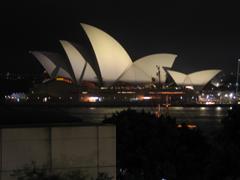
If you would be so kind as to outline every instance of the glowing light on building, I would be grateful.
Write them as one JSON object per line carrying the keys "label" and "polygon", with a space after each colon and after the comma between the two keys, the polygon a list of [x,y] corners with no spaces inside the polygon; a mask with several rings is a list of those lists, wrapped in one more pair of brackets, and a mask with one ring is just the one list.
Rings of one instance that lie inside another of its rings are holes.
{"label": "glowing light on building", "polygon": [[93,97],[88,97],[88,101],[91,102],[95,102],[100,101],[100,98],[96,96],[91,96]]}
{"label": "glowing light on building", "polygon": [[220,111],[222,108],[221,107],[217,107],[216,110]]}
{"label": "glowing light on building", "polygon": [[48,100],[47,96],[46,98],[45,96],[43,99],[43,102],[47,102]]}
{"label": "glowing light on building", "polygon": [[119,91],[116,93],[121,94],[135,94],[137,92],[131,91]]}
{"label": "glowing light on building", "polygon": [[[190,129],[194,129],[197,128],[197,125],[191,124],[186,124],[186,127]],[[177,128],[182,128],[184,126],[180,124],[179,125],[178,123]]]}
{"label": "glowing light on building", "polygon": [[186,89],[194,90],[193,86],[185,86]]}
{"label": "glowing light on building", "polygon": [[206,105],[212,105],[216,103],[213,101],[208,101],[207,100]]}
{"label": "glowing light on building", "polygon": [[60,81],[70,84],[72,84],[72,80],[62,77],[56,77],[56,81]]}
{"label": "glowing light on building", "polygon": [[143,99],[146,100],[153,99],[151,97],[145,96],[144,95]]}
{"label": "glowing light on building", "polygon": [[20,99],[26,99],[27,97],[25,93],[12,93],[11,95],[5,96],[6,100],[7,98],[10,99],[17,99],[15,100],[19,99],[20,102]]}
{"label": "glowing light on building", "polygon": [[135,99],[137,100],[141,100],[139,101],[145,100],[149,100],[153,98],[149,96],[139,96]]}

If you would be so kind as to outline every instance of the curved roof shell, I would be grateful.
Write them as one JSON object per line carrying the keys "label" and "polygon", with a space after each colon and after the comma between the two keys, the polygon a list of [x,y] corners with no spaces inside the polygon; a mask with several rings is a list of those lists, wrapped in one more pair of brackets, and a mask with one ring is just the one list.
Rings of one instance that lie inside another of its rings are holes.
{"label": "curved roof shell", "polygon": [[154,54],[146,56],[137,60],[127,69],[125,71],[119,80],[122,81],[131,82],[144,83],[151,82],[153,78],[157,78],[156,72],[158,71],[157,66],[161,67],[160,68],[160,78],[161,82],[165,82],[166,80],[166,73],[163,67],[172,67],[173,64],[177,56],[178,55],[172,54],[160,53],[162,54]]}
{"label": "curved roof shell", "polygon": [[95,53],[98,63],[102,78],[103,82],[113,82],[118,79],[127,68],[131,66],[132,62],[132,61],[125,49],[112,37],[103,31],[97,28],[90,25],[81,23],[81,25],[86,33]]}
{"label": "curved roof shell", "polygon": [[54,77],[60,76],[68,78],[74,80],[73,75],[73,74],[67,63],[67,60],[62,57],[61,55],[54,53],[48,52],[32,51],[31,54],[36,57],[36,58],[41,64],[45,69],[51,78],[56,78]]}
{"label": "curved roof shell", "polygon": [[69,42],[64,40],[59,41],[62,45],[67,55],[74,73],[76,80],[79,84],[82,80],[95,81],[97,79],[94,71],[78,50]]}
{"label": "curved roof shell", "polygon": [[143,71],[136,66],[134,65],[136,64],[132,64],[132,66],[127,69],[117,81],[119,81],[131,83],[144,83],[151,82],[151,77],[148,75]]}
{"label": "curved roof shell", "polygon": [[177,85],[181,85],[188,86],[186,85],[195,86],[204,86],[220,72],[222,70],[216,69],[212,69],[208,70],[204,70],[195,72],[188,74],[186,74],[179,72],[171,70],[166,70],[173,79]]}

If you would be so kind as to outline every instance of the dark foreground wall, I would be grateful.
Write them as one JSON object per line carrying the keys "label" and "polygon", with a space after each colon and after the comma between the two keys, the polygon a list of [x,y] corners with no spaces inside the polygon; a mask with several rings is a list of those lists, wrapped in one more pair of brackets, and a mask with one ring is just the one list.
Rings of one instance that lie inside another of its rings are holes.
{"label": "dark foreground wall", "polygon": [[0,180],[10,180],[14,179],[8,175],[12,172],[12,170],[21,168],[26,164],[28,164],[34,161],[39,165],[46,165],[54,171],[61,171],[81,169],[81,170],[86,172],[89,176],[96,177],[98,172],[105,172],[112,176],[116,177],[116,130],[115,126],[80,126],[76,127],[54,127],[32,128],[6,128],[0,129],[0,171],[1,173]]}

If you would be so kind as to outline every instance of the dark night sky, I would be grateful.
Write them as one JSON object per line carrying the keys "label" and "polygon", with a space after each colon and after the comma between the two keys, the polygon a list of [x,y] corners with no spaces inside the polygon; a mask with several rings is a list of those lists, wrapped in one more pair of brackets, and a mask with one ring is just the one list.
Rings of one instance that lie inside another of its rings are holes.
{"label": "dark night sky", "polygon": [[155,53],[176,53],[178,55],[173,68],[180,71],[187,73],[208,68],[220,68],[227,72],[236,71],[237,58],[240,58],[240,28],[238,25],[240,22],[240,13],[237,5],[231,4],[202,4],[195,1],[192,3],[163,3],[160,1],[130,1],[126,2],[122,1],[74,1],[61,2],[56,0],[48,1],[32,1],[10,2],[1,5],[1,62],[0,71],[5,72],[38,73],[42,71],[41,65],[27,52],[30,50],[41,50],[54,51],[63,53],[58,41],[60,39],[71,40],[75,42],[82,43],[80,22],[87,23],[98,27],[111,35],[120,42],[134,60],[143,56]]}

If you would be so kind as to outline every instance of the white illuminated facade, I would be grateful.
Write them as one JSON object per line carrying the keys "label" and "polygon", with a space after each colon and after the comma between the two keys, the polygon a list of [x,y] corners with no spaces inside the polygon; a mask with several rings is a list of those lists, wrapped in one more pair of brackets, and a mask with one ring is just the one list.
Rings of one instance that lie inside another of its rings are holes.
{"label": "white illuminated facade", "polygon": [[138,82],[142,83],[151,82],[152,78],[156,78],[157,69],[156,65],[160,67],[160,80],[163,84],[166,80],[166,73],[163,67],[166,67],[171,68],[177,56],[178,55],[170,54],[152,54],[154,55],[149,55],[139,59],[133,62],[132,66],[127,69],[126,70],[120,78],[119,80],[121,81],[132,82]]}
{"label": "white illuminated facade", "polygon": [[[124,48],[113,38],[109,35],[103,31],[93,26],[81,23],[81,25],[86,33],[87,36],[94,51],[96,58],[96,66],[90,66],[94,60],[86,59],[79,50],[74,44],[65,40],[61,40],[60,42],[64,50],[67,57],[66,59],[58,59],[55,57],[48,57],[42,52],[33,51],[32,53],[38,60],[47,71],[51,78],[55,78],[59,76],[65,77],[71,79],[79,85],[82,81],[87,81],[96,82],[101,80],[106,84],[113,83],[119,81],[134,83],[134,82],[141,83],[148,83],[152,81],[152,78],[156,78],[157,69],[156,66],[160,67],[161,78],[161,82],[165,82],[166,78],[166,73],[163,67],[171,68],[177,55],[171,54],[155,54],[146,56],[137,60],[133,62],[128,54]],[[98,68],[100,70],[100,74],[96,72]]]}
{"label": "white illuminated facade", "polygon": [[67,55],[74,73],[76,81],[79,83],[82,81],[80,80],[94,81],[97,79],[94,71],[87,61],[84,58],[81,54],[70,42],[62,40],[60,42],[62,45]]}
{"label": "white illuminated facade", "polygon": [[81,25],[85,31],[89,39],[94,50],[101,73],[103,81],[106,82],[113,82],[120,77],[125,70],[132,65],[132,61],[128,54],[125,50],[116,40],[106,33],[99,29],[90,25],[85,24],[81,23]]}
{"label": "white illuminated facade", "polygon": [[59,55],[55,53],[46,52],[32,51],[31,54],[37,58],[37,59],[45,69],[51,78],[56,78],[54,77],[60,76],[68,78],[74,80],[73,76],[71,74],[71,67],[70,69],[67,63],[67,60],[62,57]]}
{"label": "white illuminated facade", "polygon": [[[81,82],[86,81],[99,83],[103,85],[107,85],[118,82],[137,83],[151,83],[154,79],[158,82],[165,83],[167,75],[165,68],[171,69],[175,60],[178,56],[174,54],[162,53],[149,55],[133,61],[132,60],[126,50],[122,47],[120,43],[108,34],[96,27],[86,24],[80,23],[88,39],[94,54],[92,58],[86,58],[86,53],[84,57],[81,47],[80,49],[77,44],[62,39],[60,42],[65,52],[65,59],[52,53],[41,52],[35,51],[31,52],[46,70],[51,78],[64,77],[70,79],[75,83],[81,85]],[[186,74],[171,70],[167,70],[168,74],[173,78],[177,85],[186,86],[203,86],[209,82],[212,78],[218,74],[221,71],[217,69],[215,70],[207,70],[195,72],[190,74]],[[156,75],[160,71],[160,76]]]}
{"label": "white illuminated facade", "polygon": [[221,70],[215,69],[211,70],[206,70],[194,72],[195,73],[186,74],[179,72],[171,70],[166,70],[173,79],[177,85],[182,86],[204,86],[219,73],[221,72]]}

